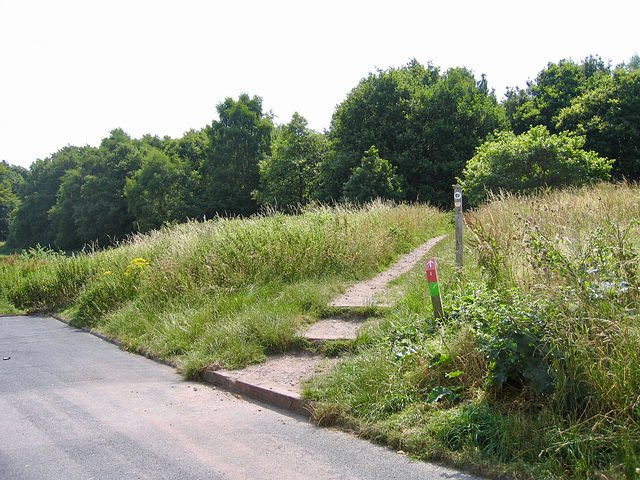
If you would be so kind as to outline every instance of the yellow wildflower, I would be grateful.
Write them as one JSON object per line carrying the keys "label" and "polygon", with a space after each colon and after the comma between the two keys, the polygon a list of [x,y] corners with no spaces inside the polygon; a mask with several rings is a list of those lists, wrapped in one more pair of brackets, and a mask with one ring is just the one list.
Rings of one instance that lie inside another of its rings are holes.
{"label": "yellow wildflower", "polygon": [[145,267],[150,265],[148,261],[142,257],[138,257],[130,261],[125,271],[125,276],[129,276],[132,271],[136,269],[144,270],[144,266]]}

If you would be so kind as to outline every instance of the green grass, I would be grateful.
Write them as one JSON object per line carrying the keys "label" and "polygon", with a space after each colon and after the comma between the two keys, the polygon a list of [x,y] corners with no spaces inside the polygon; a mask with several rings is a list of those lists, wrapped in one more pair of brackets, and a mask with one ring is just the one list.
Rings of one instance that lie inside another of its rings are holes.
{"label": "green grass", "polygon": [[[441,321],[434,320],[423,263],[393,283],[390,295],[398,300],[392,308],[356,311],[369,320],[355,341],[328,344],[324,353],[341,357],[333,369],[304,385],[304,395],[313,402],[318,423],[352,430],[364,437],[401,449],[418,459],[438,461],[496,478],[537,479],[640,479],[640,255],[640,187],[604,184],[528,197],[500,196],[465,216],[465,265],[457,269],[453,234],[428,253],[437,258],[446,317]],[[188,377],[197,377],[208,364],[234,368],[262,361],[270,354],[306,346],[296,331],[332,312],[326,304],[354,281],[373,277],[401,255],[430,238],[453,229],[450,215],[425,206],[394,206],[378,203],[362,208],[312,208],[294,216],[275,214],[252,218],[186,224],[132,238],[118,248],[66,257],[39,249],[5,259],[1,266],[0,305],[13,310],[54,312],[118,340],[127,348],[174,362]]]}
{"label": "green grass", "polygon": [[3,264],[1,291],[7,305],[21,311],[58,313],[75,325],[92,329],[117,340],[128,349],[173,362],[189,377],[197,377],[207,365],[214,364],[229,368],[238,368],[263,361],[269,354],[286,351],[305,342],[296,333],[305,325],[315,321],[327,312],[327,304],[349,284],[371,276],[388,267],[393,260],[435,235],[451,228],[444,214],[431,207],[374,203],[362,208],[335,208],[313,207],[293,216],[276,213],[247,219],[222,219],[201,223],[193,222],[134,237],[117,248],[95,252],[86,252],[68,257],[39,248],[24,253]]}
{"label": "green grass", "polygon": [[307,383],[304,394],[315,402],[317,420],[322,424],[354,429],[362,436],[385,443],[423,459],[440,461],[493,477],[504,475],[517,479],[574,478],[636,479],[640,477],[640,284],[637,270],[640,250],[640,190],[637,186],[604,184],[595,187],[551,193],[534,197],[500,196],[467,216],[465,266],[461,272],[456,269],[453,237],[444,241],[429,254],[437,257],[446,316],[440,323],[433,320],[423,264],[397,281],[397,289],[405,292],[400,300],[376,326],[359,337],[353,354],[342,359],[334,370]]}

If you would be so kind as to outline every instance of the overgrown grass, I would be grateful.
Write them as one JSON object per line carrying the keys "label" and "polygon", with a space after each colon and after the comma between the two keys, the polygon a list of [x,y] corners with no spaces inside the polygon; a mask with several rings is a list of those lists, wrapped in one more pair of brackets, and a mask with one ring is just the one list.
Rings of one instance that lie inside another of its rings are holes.
{"label": "overgrown grass", "polygon": [[636,185],[603,185],[520,198],[507,195],[493,198],[490,203],[467,215],[465,265],[461,272],[456,267],[452,237],[438,245],[432,253],[438,260],[446,317],[441,322],[433,319],[423,264],[398,281],[397,288],[405,293],[381,321],[360,335],[353,355],[343,358],[333,371],[312,380],[305,388],[305,395],[315,401],[318,422],[355,429],[362,436],[383,442],[423,459],[442,461],[490,476],[508,475],[513,478],[579,478],[640,479],[640,281],[638,277],[640,190]]}
{"label": "overgrown grass", "polygon": [[[452,235],[429,253],[437,258],[446,316],[438,322],[433,318],[423,264],[397,280],[392,290],[397,301],[391,309],[358,313],[373,314],[355,342],[330,344],[326,351],[342,357],[332,370],[305,385],[305,395],[314,402],[317,422],[356,430],[361,436],[391,445],[421,459],[441,461],[493,477],[507,476],[519,479],[636,479],[640,477],[640,293],[638,266],[640,243],[640,189],[637,185],[602,185],[528,197],[500,196],[466,216],[465,268],[457,269]],[[326,305],[349,283],[371,277],[404,252],[451,227],[450,216],[427,207],[374,204],[362,209],[313,208],[294,216],[275,214],[244,220],[221,220],[177,226],[134,238],[115,249],[64,257],[39,249],[8,258],[2,265],[1,299],[8,308],[61,313],[77,325],[92,328],[119,340],[128,348],[175,362],[189,376],[197,376],[207,364],[238,368],[304,343],[295,332],[329,312]]]}
{"label": "overgrown grass", "polygon": [[296,334],[303,325],[314,321],[326,311],[328,302],[348,284],[369,277],[388,266],[393,259],[450,227],[444,214],[431,207],[374,203],[362,208],[335,208],[313,207],[292,216],[274,213],[247,219],[219,219],[203,223],[189,223],[134,237],[117,248],[96,252],[86,252],[68,257],[38,247],[3,263],[1,292],[8,304],[25,311],[58,313],[75,325],[93,329],[119,341],[127,348],[173,362],[189,377],[197,377],[204,367],[211,364],[232,368],[263,361],[268,354],[285,351],[303,342]]}

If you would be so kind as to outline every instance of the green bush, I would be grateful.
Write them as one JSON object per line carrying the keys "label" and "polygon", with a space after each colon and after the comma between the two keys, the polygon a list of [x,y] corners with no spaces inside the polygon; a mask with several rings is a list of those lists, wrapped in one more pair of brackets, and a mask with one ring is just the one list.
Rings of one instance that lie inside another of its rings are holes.
{"label": "green bush", "polygon": [[474,325],[475,337],[478,343],[478,351],[487,357],[488,363],[487,383],[499,390],[506,384],[514,387],[530,386],[538,392],[551,393],[555,387],[550,364],[555,356],[547,338],[547,329],[544,319],[544,312],[529,299],[525,298],[516,290],[504,292],[478,290],[461,298],[450,306],[450,318],[462,323]]}
{"label": "green bush", "polygon": [[551,136],[545,126],[537,126],[518,136],[508,131],[498,132],[493,138],[478,147],[475,154],[467,163],[463,173],[464,180],[459,180],[471,204],[477,205],[484,201],[488,192],[498,193],[501,189],[514,193],[529,194],[541,189],[580,185],[594,181],[609,179],[613,161],[600,157],[594,152],[582,150],[586,139],[582,137],[573,137],[565,132]]}

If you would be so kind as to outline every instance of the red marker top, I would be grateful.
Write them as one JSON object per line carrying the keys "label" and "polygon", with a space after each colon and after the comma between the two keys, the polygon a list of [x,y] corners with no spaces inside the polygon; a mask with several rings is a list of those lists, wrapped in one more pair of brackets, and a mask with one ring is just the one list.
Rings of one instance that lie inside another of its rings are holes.
{"label": "red marker top", "polygon": [[437,282],[438,280],[437,279],[436,262],[434,258],[431,258],[426,260],[426,268],[427,278],[429,283]]}

